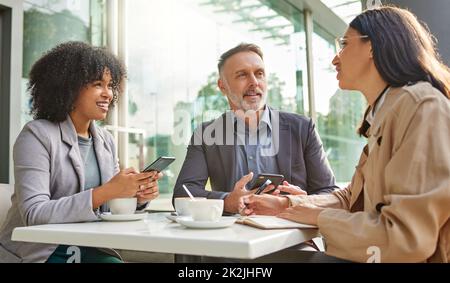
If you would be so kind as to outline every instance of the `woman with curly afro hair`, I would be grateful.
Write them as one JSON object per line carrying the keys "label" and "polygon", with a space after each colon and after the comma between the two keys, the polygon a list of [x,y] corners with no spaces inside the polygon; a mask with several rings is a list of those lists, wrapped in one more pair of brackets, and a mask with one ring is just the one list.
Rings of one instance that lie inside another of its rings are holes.
{"label": "woman with curly afro hair", "polygon": [[115,251],[95,248],[60,246],[10,241],[13,228],[42,224],[93,221],[98,220],[98,214],[108,210],[107,203],[110,199],[123,198],[137,198],[138,207],[159,196],[159,191],[157,181],[162,175],[155,172],[140,173],[131,167],[120,171],[115,151],[115,145],[110,133],[96,125],[95,121],[105,119],[109,110],[117,100],[125,79],[125,69],[116,57],[103,49],[80,42],[68,42],[59,45],[42,56],[33,66],[30,73],[29,89],[32,99],[32,112],[34,120],[26,124],[16,140],[13,153],[15,181],[15,189],[12,198],[12,205],[0,233],[0,262],[65,262],[73,260],[84,262],[121,262],[120,257]]}

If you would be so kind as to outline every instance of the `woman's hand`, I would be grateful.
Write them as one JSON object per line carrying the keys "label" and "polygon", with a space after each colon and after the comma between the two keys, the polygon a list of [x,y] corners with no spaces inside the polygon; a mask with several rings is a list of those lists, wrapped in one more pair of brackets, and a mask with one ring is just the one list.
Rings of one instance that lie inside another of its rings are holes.
{"label": "woman's hand", "polygon": [[248,215],[254,214],[263,215],[277,215],[289,206],[289,200],[285,197],[281,197],[268,194],[259,195],[251,194],[253,195],[244,196],[242,199],[242,204],[241,206],[245,208],[243,208],[241,214]]}
{"label": "woman's hand", "polygon": [[135,197],[142,186],[146,187],[150,184],[152,180],[150,179],[154,174],[154,172],[150,172],[138,173],[133,167],[122,170],[117,174],[106,184],[110,187],[111,198],[126,198]]}
{"label": "woman's hand", "polygon": [[288,193],[292,195],[307,195],[306,191],[303,190],[299,187],[291,184],[286,181],[283,181],[283,184],[278,186],[276,190],[271,194],[275,195],[279,195],[282,192]]}
{"label": "woman's hand", "polygon": [[139,173],[133,168],[128,168],[123,170],[122,170],[117,174],[108,182],[101,186],[93,189],[92,194],[92,204],[94,209],[98,208],[99,206],[108,201],[115,198],[127,198],[136,197],[141,185],[146,187],[151,181],[150,177],[155,174],[153,172],[149,172]]}
{"label": "woman's hand", "polygon": [[318,221],[318,217],[320,213],[325,209],[309,203],[304,203],[288,208],[281,213],[276,216],[282,218],[301,223],[313,225],[317,225]]}
{"label": "woman's hand", "polygon": [[163,173],[159,173],[155,171],[151,171],[152,175],[150,178],[150,182],[149,183],[145,185],[141,185],[138,192],[137,193],[138,204],[142,204],[157,198],[159,195],[159,189],[157,181],[161,178],[163,177]]}

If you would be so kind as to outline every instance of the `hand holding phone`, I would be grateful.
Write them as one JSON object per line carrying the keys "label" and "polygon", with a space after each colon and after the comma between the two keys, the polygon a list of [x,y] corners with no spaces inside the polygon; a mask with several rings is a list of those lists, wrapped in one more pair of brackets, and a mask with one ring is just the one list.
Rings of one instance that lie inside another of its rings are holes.
{"label": "hand holding phone", "polygon": [[265,188],[271,184],[272,184],[272,183],[270,179],[267,179],[265,183],[261,186],[259,187],[255,193],[255,195],[258,195],[262,193],[263,192]]}
{"label": "hand holding phone", "polygon": [[[264,187],[258,194],[262,193],[265,188],[270,184],[274,185],[274,189],[264,193],[271,193],[283,182],[284,178],[284,176],[279,174],[272,174],[262,173],[257,176],[257,177],[251,187],[251,190],[259,188]],[[270,180],[270,183],[266,184],[267,180]]]}
{"label": "hand holding phone", "polygon": [[173,162],[176,160],[174,159],[176,158],[172,157],[161,156],[152,163],[146,167],[143,171],[144,172],[148,172],[155,171],[160,172],[166,168]]}

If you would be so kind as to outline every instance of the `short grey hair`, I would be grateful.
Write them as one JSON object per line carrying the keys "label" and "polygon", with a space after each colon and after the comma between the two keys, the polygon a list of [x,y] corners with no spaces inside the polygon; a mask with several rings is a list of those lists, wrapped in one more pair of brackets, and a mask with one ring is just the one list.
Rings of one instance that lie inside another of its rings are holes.
{"label": "short grey hair", "polygon": [[221,73],[224,65],[229,58],[234,55],[240,52],[249,52],[247,51],[253,52],[260,56],[262,60],[263,58],[263,53],[260,48],[260,47],[254,44],[244,43],[240,43],[240,44],[233,48],[227,51],[221,55],[218,64],[218,70],[220,75]]}

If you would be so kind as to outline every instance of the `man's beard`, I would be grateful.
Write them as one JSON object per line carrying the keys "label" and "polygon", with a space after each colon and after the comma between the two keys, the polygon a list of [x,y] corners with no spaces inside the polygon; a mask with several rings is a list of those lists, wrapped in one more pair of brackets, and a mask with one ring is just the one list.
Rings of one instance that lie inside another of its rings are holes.
{"label": "man's beard", "polygon": [[260,109],[261,109],[264,104],[262,98],[261,98],[259,102],[257,104],[253,103],[249,103],[243,99],[241,102],[241,109],[245,111],[256,111]]}
{"label": "man's beard", "polygon": [[[248,90],[241,96],[240,103],[240,109],[247,111],[251,110],[255,111],[259,110],[264,106],[266,98],[266,93],[259,89],[255,89],[253,90]],[[256,103],[248,103],[245,98],[247,96],[255,96],[259,97],[259,102],[255,104]]]}

